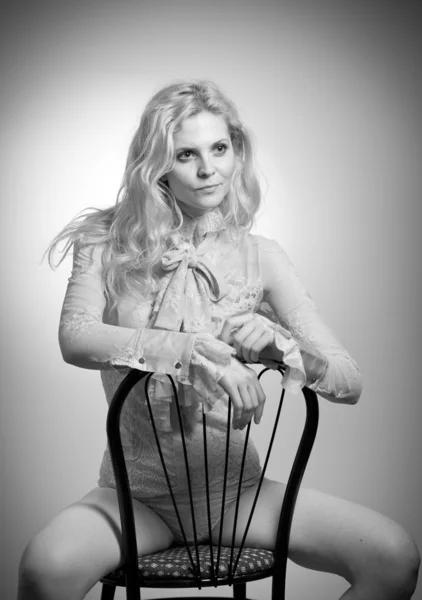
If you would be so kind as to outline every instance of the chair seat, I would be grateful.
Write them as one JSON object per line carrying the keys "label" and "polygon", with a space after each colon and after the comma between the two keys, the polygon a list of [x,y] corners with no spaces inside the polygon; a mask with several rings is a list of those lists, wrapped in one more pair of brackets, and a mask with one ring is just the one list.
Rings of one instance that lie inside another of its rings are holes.
{"label": "chair seat", "polygon": [[[138,558],[138,566],[140,577],[146,582],[164,580],[168,581],[172,580],[195,579],[191,561],[186,546],[176,546],[160,552]],[[264,549],[248,548],[243,549],[236,568],[235,576],[245,576],[265,572],[272,568],[274,561],[273,552]],[[209,545],[199,545],[198,550],[201,579],[210,579],[213,574]],[[223,579],[228,576],[231,559],[231,548],[221,546],[218,568],[218,576]],[[123,569],[118,569],[108,575],[103,579],[118,585],[124,585],[125,579]],[[196,555],[194,546],[189,546],[190,551],[194,564],[197,564]],[[213,547],[214,571],[216,566],[218,547]],[[239,551],[235,549],[231,565],[234,565]]]}

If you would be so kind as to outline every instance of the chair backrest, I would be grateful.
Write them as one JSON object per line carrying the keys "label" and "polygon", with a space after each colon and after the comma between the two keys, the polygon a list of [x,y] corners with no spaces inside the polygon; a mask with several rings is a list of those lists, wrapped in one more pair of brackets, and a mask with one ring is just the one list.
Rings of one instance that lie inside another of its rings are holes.
{"label": "chair backrest", "polygon": [[[187,481],[193,526],[194,544],[188,543],[164,459],[148,392],[148,383],[153,374],[132,369],[118,387],[110,404],[107,419],[107,433],[111,458],[114,471],[121,519],[124,568],[126,575],[126,585],[128,593],[139,588],[138,560],[133,507],[125,461],[120,434],[120,415],[124,402],[132,388],[141,380],[145,378],[146,399],[156,442],[170,494],[172,498],[182,534],[189,556],[196,585],[199,589],[204,585],[230,585],[235,582],[234,577],[256,505],[270,456],[279,421],[285,393],[282,389],[265,458],[262,464],[262,471],[256,494],[240,546],[235,548],[234,544],[238,513],[240,493],[237,494],[232,542],[229,552],[230,556],[228,569],[222,577],[219,571],[221,548],[222,520],[220,524],[220,534],[217,546],[209,540],[211,564],[211,576],[207,575],[207,583],[202,582],[200,559],[195,523],[195,511],[181,409],[176,386],[172,378],[168,376],[173,388],[185,461],[187,465]],[[273,590],[280,590],[279,597],[284,597],[284,590],[289,537],[294,508],[298,492],[316,435],[318,423],[318,404],[316,394],[305,386],[302,390],[306,405],[306,417],[298,448],[286,487],[278,529],[274,554],[274,564],[270,574],[273,576]],[[226,448],[222,497],[222,519],[224,510],[231,427],[231,403],[229,399],[226,432]],[[204,456],[204,467],[207,495],[209,499],[209,482],[207,448],[207,417],[204,412],[202,419],[202,425]],[[249,422],[246,432],[238,484],[240,492],[251,425]],[[208,524],[211,532],[211,520],[208,502]],[[264,368],[259,375],[259,379],[268,369]],[[227,547],[223,550],[227,556]],[[249,579],[258,578],[250,575]],[[242,577],[243,582],[249,578]]]}

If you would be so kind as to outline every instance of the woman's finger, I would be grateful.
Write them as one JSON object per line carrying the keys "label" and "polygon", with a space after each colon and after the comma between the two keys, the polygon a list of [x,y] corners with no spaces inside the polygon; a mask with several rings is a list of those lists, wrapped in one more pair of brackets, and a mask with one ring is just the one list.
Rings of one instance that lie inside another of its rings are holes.
{"label": "woman's finger", "polygon": [[233,345],[237,352],[241,357],[248,362],[250,361],[249,351],[249,347],[246,342],[252,334],[254,340],[265,330],[265,326],[260,321],[255,318],[253,318],[238,329],[235,333],[233,337]]}
{"label": "woman's finger", "polygon": [[258,326],[250,332],[248,336],[242,339],[239,333],[234,336],[234,344],[237,354],[241,355],[246,362],[257,362],[259,359],[259,354],[271,341],[274,335],[273,331],[269,330],[265,327]]}
{"label": "woman's finger", "polygon": [[252,383],[249,387],[248,389],[251,400],[251,402],[253,406],[253,414],[251,415],[251,419],[254,414],[255,414],[259,406],[259,400],[257,390],[254,384]]}
{"label": "woman's finger", "polygon": [[250,391],[250,387],[251,387],[249,383],[245,383],[238,386],[240,396],[242,400],[243,412],[249,412],[254,410],[258,402],[251,396]]}
{"label": "woman's finger", "polygon": [[261,351],[265,348],[271,343],[274,338],[274,332],[270,330],[266,330],[260,337],[255,340],[252,339],[251,341],[247,340],[248,344],[250,344],[250,354],[251,362],[258,362],[260,355]]}
{"label": "woman's finger", "polygon": [[259,358],[259,352],[269,343],[269,339],[265,332],[260,329],[257,329],[250,334],[244,341],[242,347],[242,353],[247,363],[248,362],[257,362]]}
{"label": "woman's finger", "polygon": [[265,405],[266,397],[261,385],[258,379],[257,378],[255,389],[257,394],[258,400],[258,406],[255,412],[255,415],[254,420],[256,424],[259,424],[261,420]]}
{"label": "woman's finger", "polygon": [[243,429],[248,424],[252,417],[254,413],[255,409],[255,402],[253,397],[251,397],[250,386],[248,382],[240,384],[238,388],[242,403],[242,411],[241,416],[239,420],[239,429]]}
{"label": "woman's finger", "polygon": [[243,402],[237,389],[233,388],[232,392],[229,395],[229,397],[232,402],[233,411],[232,424],[233,429],[240,428],[240,424],[242,420],[243,412]]}
{"label": "woman's finger", "polygon": [[231,345],[233,338],[233,329],[237,329],[250,321],[254,318],[254,313],[244,313],[244,314],[231,317],[226,320],[222,330],[220,334],[219,339],[224,342]]}
{"label": "woman's finger", "polygon": [[263,330],[265,326],[263,323],[254,317],[243,324],[238,326],[234,336],[239,342],[243,342],[253,331],[259,329]]}

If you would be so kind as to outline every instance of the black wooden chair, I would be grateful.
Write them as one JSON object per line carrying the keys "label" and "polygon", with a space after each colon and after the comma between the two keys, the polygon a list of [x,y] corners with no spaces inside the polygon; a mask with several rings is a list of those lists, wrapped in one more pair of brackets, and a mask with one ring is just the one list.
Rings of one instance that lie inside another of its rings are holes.
{"label": "black wooden chair", "polygon": [[[220,536],[218,545],[198,544],[194,528],[195,543],[188,545],[179,516],[179,522],[185,541],[185,545],[173,546],[161,552],[138,558],[132,501],[120,435],[119,419],[124,402],[133,387],[146,376],[145,388],[148,408],[170,494],[174,502],[173,493],[161,450],[148,393],[148,382],[153,374],[132,369],[118,387],[110,405],[107,418],[107,434],[116,482],[122,529],[122,539],[124,563],[121,567],[101,580],[103,584],[101,600],[113,600],[116,586],[125,586],[127,600],[141,600],[140,587],[166,588],[215,587],[225,585],[233,586],[234,599],[246,600],[246,582],[272,576],[272,600],[284,600],[288,545],[293,512],[298,492],[317,432],[319,411],[317,397],[314,392],[305,387],[302,391],[306,405],[306,417],[300,441],[286,487],[279,523],[274,552],[261,549],[245,548],[244,544],[270,455],[286,390],[282,390],[274,424],[262,470],[262,474],[240,547],[234,547],[238,502],[235,509],[235,523],[231,547],[221,546],[222,521],[220,525]],[[206,415],[203,415],[204,455],[204,466],[206,479],[208,483],[208,471],[206,447]],[[176,387],[172,378],[168,376],[173,387],[181,431],[183,432],[181,412]],[[231,423],[231,402],[229,402],[225,468],[227,473],[227,450],[229,446]],[[251,424],[247,428],[239,484],[239,491],[243,473],[244,462]],[[191,513],[195,524],[192,494],[190,490]],[[222,493],[222,516],[225,502],[225,484]],[[182,435],[185,460],[187,460],[185,443]],[[264,368],[259,375],[259,379],[268,369]],[[211,597],[195,596],[204,600]]]}

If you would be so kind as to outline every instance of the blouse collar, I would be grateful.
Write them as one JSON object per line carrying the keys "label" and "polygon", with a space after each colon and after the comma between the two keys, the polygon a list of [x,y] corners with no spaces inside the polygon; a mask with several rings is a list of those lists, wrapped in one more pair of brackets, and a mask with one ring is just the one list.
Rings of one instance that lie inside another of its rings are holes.
{"label": "blouse collar", "polygon": [[227,228],[224,218],[220,209],[217,206],[217,208],[204,214],[199,217],[191,217],[183,213],[183,224],[178,232],[184,240],[191,242],[194,241],[198,244],[202,241],[207,234],[213,232],[221,231]]}

